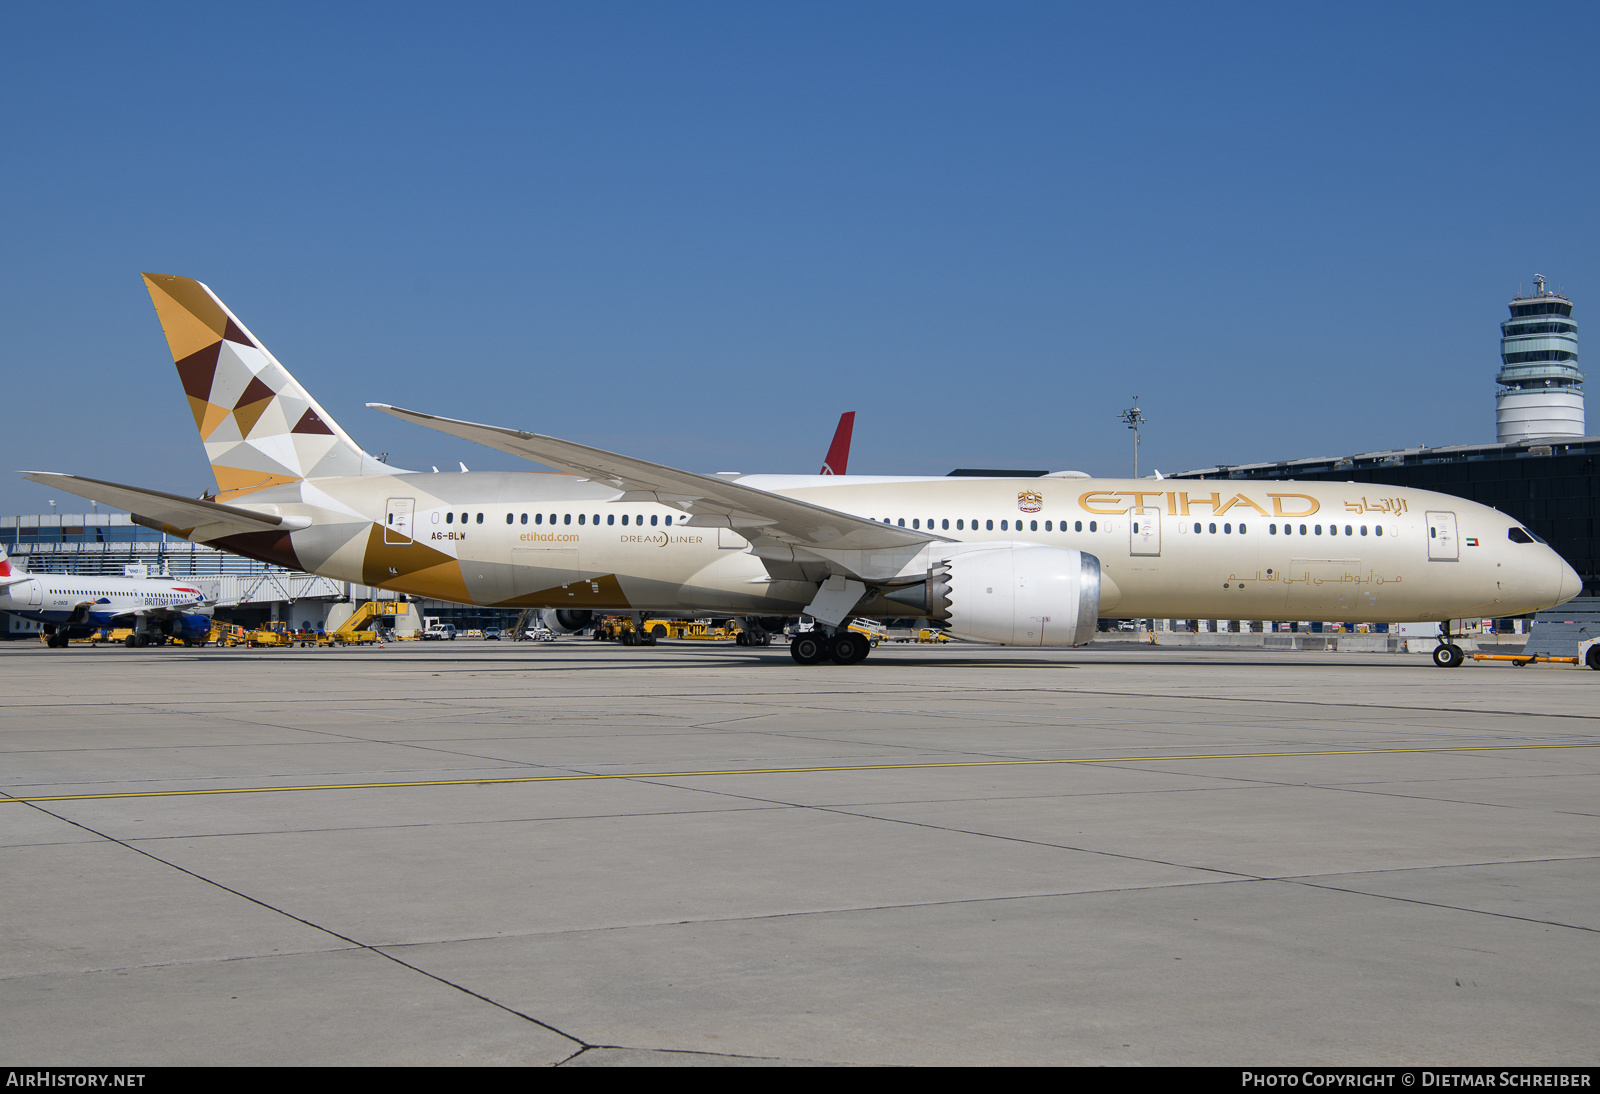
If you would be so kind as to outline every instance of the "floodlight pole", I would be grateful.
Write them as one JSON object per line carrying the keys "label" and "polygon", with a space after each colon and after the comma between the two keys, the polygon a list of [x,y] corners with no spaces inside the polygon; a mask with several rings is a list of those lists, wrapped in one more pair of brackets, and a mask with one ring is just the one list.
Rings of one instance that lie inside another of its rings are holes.
{"label": "floodlight pole", "polygon": [[1134,405],[1118,414],[1118,419],[1126,423],[1128,428],[1134,432],[1134,478],[1138,479],[1138,456],[1140,440],[1140,427],[1147,421],[1137,404],[1139,396],[1135,395],[1133,399]]}

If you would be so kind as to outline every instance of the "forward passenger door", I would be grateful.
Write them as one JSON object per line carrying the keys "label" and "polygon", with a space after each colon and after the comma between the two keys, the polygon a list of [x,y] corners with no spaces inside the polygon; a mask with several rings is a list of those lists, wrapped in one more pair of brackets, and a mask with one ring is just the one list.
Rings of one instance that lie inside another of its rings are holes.
{"label": "forward passenger door", "polygon": [[1130,509],[1128,513],[1130,524],[1130,555],[1159,557],[1161,553],[1161,509],[1152,507]]}
{"label": "forward passenger door", "polygon": [[1428,557],[1430,561],[1459,561],[1459,541],[1455,512],[1426,512],[1429,538],[1428,545]]}

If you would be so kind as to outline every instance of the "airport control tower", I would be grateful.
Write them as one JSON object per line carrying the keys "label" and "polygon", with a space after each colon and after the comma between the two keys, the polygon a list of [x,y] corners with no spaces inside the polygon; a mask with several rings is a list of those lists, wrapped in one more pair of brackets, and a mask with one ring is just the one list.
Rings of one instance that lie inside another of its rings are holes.
{"label": "airport control tower", "polygon": [[1585,435],[1583,376],[1578,367],[1577,326],[1571,321],[1572,303],[1562,294],[1547,290],[1544,277],[1535,277],[1536,291],[1530,296],[1518,296],[1509,303],[1511,318],[1502,323],[1502,367],[1497,377],[1497,426],[1499,443],[1513,443],[1535,437]]}

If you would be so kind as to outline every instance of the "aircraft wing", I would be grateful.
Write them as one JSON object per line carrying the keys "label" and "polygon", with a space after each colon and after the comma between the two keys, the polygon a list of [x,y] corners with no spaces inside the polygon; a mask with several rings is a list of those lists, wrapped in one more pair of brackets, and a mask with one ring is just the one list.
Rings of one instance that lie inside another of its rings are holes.
{"label": "aircraft wing", "polygon": [[838,552],[912,552],[946,537],[877,522],[736,483],[529,432],[450,419],[377,403],[367,404],[392,416],[569,472],[624,491],[624,500],[656,501],[690,513],[689,526],[727,526],[740,532],[756,546],[757,554],[770,558],[778,544],[835,557]]}
{"label": "aircraft wing", "polygon": [[282,517],[152,490],[59,473],[23,472],[25,478],[44,485],[125,510],[164,525],[173,534],[202,541],[240,532],[259,531],[293,531],[310,526],[310,520],[300,517]]}

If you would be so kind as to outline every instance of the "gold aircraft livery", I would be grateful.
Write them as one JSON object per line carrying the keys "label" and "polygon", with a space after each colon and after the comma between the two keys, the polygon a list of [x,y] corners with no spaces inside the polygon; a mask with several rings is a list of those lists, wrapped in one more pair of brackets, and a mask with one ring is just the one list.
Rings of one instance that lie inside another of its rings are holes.
{"label": "gold aircraft livery", "polygon": [[447,601],[506,608],[537,607],[571,630],[599,612],[694,611],[741,617],[753,628],[769,617],[809,614],[821,625],[792,648],[797,661],[860,661],[868,647],[847,625],[852,616],[931,618],[959,638],[1010,645],[1069,646],[1090,641],[1099,616],[1434,621],[1527,613],[1560,603],[1580,591],[1576,572],[1518,522],[1491,508],[1436,493],[1359,484],[1096,480],[1071,472],[1030,479],[867,476],[701,475],[533,433],[370,404],[398,418],[560,469],[560,473],[411,473],[391,467],[364,452],[206,285],[186,277],[144,275],[216,480],[216,494],[198,500],[66,474],[30,473],[31,480],[129,510],[139,522],[180,537],[297,570]]}

